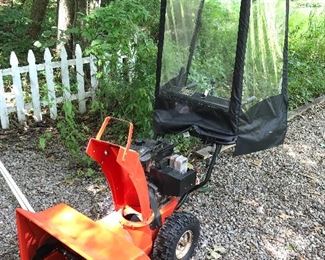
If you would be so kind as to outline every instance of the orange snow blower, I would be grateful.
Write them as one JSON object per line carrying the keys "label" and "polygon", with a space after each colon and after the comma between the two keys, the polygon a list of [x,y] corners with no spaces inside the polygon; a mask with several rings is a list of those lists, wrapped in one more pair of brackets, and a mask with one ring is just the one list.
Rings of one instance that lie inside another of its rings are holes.
{"label": "orange snow blower", "polygon": [[[87,154],[100,165],[111,190],[115,208],[113,213],[96,222],[78,212],[67,205],[62,204],[38,213],[34,213],[17,208],[17,225],[21,259],[97,259],[147,259],[151,256],[156,259],[184,259],[188,259],[192,254],[199,238],[199,221],[190,213],[173,212],[180,206],[183,197],[195,187],[196,173],[190,170],[186,171],[170,165],[174,146],[164,141],[138,141],[131,147],[131,142],[133,130],[133,124],[128,122],[129,130],[126,147],[101,140],[102,135],[106,128],[113,118],[107,117],[95,139],[90,140],[87,149]],[[174,166],[178,159],[174,158]],[[181,160],[184,156],[178,156]]]}
{"label": "orange snow blower", "polygon": [[[179,259],[186,260],[190,259],[198,242],[199,234],[199,221],[191,213],[177,212],[190,193],[203,186],[210,180],[214,164],[222,145],[235,145],[234,155],[246,154],[266,149],[282,144],[286,135],[288,102],[287,90],[288,80],[288,44],[289,0],[261,0],[257,1],[245,0],[232,1],[178,0],[161,0],[158,41],[157,70],[153,119],[154,133],[158,136],[186,132],[198,136],[205,141],[216,145],[206,173],[198,179],[195,172],[187,168],[187,158],[181,155],[174,154],[173,145],[163,139],[136,141],[131,145],[133,126],[130,122],[126,146],[100,140],[111,118],[106,118],[96,138],[90,140],[87,150],[88,155],[100,165],[111,190],[115,209],[113,213],[96,222],[90,219],[66,205],[61,204],[39,213],[33,213],[21,209],[17,209],[17,219],[20,253],[22,260],[55,259],[93,259],[97,260],[116,259],[126,260],[131,259]],[[140,41],[133,45],[141,45]]]}

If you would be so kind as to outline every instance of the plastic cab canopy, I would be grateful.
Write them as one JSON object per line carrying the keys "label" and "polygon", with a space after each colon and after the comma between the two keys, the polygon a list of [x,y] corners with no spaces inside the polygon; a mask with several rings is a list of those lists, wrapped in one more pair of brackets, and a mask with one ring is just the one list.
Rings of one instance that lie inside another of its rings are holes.
{"label": "plastic cab canopy", "polygon": [[287,61],[289,0],[162,0],[157,68],[156,102],[154,120],[156,134],[175,133],[190,130],[201,137],[211,139],[217,143],[224,144],[236,144],[236,154],[245,154],[269,148],[281,144],[284,139],[287,127]]}

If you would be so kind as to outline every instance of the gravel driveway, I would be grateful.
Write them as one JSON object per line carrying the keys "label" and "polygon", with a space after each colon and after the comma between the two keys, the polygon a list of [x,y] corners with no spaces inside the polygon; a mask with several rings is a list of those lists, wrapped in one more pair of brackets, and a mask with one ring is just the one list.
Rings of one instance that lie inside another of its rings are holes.
{"label": "gravel driveway", "polygon": [[[285,144],[277,148],[245,156],[235,157],[226,152],[222,154],[211,182],[206,189],[193,195],[184,208],[196,214],[200,220],[202,228],[200,244],[194,259],[325,259],[325,104],[319,104],[289,123],[289,130]],[[92,218],[99,218],[111,210],[112,206],[103,179],[94,179],[77,177],[68,155],[60,143],[54,141],[43,153],[36,148],[41,129],[30,129],[27,134],[10,133],[5,135],[0,133],[0,158],[30,201],[36,211],[45,209],[59,202],[65,202]],[[15,210],[17,203],[7,187],[2,176],[0,179],[0,259],[17,259],[18,254],[15,223]]]}

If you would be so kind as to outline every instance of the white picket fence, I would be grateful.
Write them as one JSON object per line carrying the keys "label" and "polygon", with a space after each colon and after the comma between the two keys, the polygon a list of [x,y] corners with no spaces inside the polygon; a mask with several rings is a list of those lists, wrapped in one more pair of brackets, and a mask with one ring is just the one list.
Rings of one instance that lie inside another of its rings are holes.
{"label": "white picket fence", "polygon": [[[10,63],[11,67],[6,69],[0,69],[0,114],[1,126],[4,130],[9,128],[9,114],[16,113],[19,122],[23,124],[26,120],[26,115],[32,115],[35,121],[38,122],[42,120],[42,116],[48,107],[51,119],[57,119],[57,105],[66,101],[71,101],[78,100],[79,112],[82,113],[86,112],[86,100],[95,97],[95,93],[98,83],[96,78],[97,70],[94,57],[82,57],[82,51],[80,46],[76,44],[75,59],[68,60],[66,50],[63,46],[60,52],[60,61],[54,61],[49,48],[44,51],[44,64],[36,64],[35,56],[32,50],[29,50],[27,60],[29,65],[20,67],[16,54],[12,52],[10,58]],[[40,97],[39,74],[42,70],[45,74],[47,91],[48,95],[46,99]],[[78,91],[74,95],[70,89],[70,75],[71,67],[73,67],[76,74],[76,79]],[[57,96],[57,90],[58,84],[55,82],[54,69],[60,70],[61,78],[60,86],[63,90],[63,96]],[[86,92],[85,83],[85,77],[84,64],[90,65],[90,85]],[[29,74],[28,87],[23,88],[22,77],[22,73]],[[10,76],[13,83],[9,86],[5,86],[3,78]],[[31,96],[31,102],[25,102],[26,96]],[[32,93],[25,93],[29,91]]]}

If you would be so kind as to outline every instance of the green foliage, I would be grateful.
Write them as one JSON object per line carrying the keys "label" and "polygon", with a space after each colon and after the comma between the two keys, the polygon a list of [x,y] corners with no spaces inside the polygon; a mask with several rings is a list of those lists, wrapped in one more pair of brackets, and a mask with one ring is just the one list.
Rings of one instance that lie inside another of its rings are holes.
{"label": "green foliage", "polygon": [[0,67],[5,68],[9,67],[9,59],[11,51],[15,51],[16,54],[21,64],[27,64],[27,54],[29,49],[33,50],[38,62],[43,62],[43,52],[46,47],[55,47],[57,42],[56,13],[56,1],[50,1],[48,7],[46,19],[44,21],[42,26],[43,30],[37,42],[35,42],[29,37],[28,32],[31,22],[30,17],[30,9],[31,1],[15,1],[11,6],[7,5],[0,6]]}
{"label": "green foliage", "polygon": [[95,178],[97,176],[97,172],[93,169],[89,167],[88,168],[82,169],[78,169],[76,175],[78,176],[76,177],[83,178]]}
{"label": "green foliage", "polygon": [[[232,2],[226,5],[217,1],[206,1],[204,7],[201,22],[200,31],[197,38],[196,46],[189,76],[189,80],[196,83],[195,88],[188,89],[183,88],[182,93],[191,95],[195,92],[203,92],[206,90],[211,90],[215,96],[229,98],[231,92],[232,76],[235,60],[240,4]],[[167,12],[166,28],[164,46],[163,61],[162,82],[165,83],[173,77],[180,71],[181,67],[186,68],[189,57],[189,51],[196,24],[196,14],[199,7],[199,1],[186,1],[171,1]]]}
{"label": "green foliage", "polygon": [[156,43],[154,37],[156,33],[158,21],[158,13],[154,8],[160,4],[158,0],[148,3],[144,0],[140,1],[132,0],[113,1],[106,7],[95,10],[89,15],[84,18],[84,26],[81,31],[81,35],[91,44],[87,50],[87,54],[92,54],[96,56],[98,60],[100,85],[96,101],[93,105],[93,109],[101,114],[102,118],[109,114],[129,120],[135,123],[137,132],[143,135],[149,135],[151,131],[151,118],[153,98],[155,82],[155,69]]}
{"label": "green foliage", "polygon": [[8,7],[0,7],[0,67],[9,67],[9,62],[10,52],[14,50],[18,57],[22,57],[22,59],[26,60],[26,54],[32,43],[31,39],[26,36],[26,32],[30,23],[26,13],[20,6]]}
{"label": "green foliage", "polygon": [[52,133],[48,132],[46,132],[40,136],[39,139],[38,148],[43,151],[46,149],[48,143],[52,138],[53,137]]}
{"label": "green foliage", "polygon": [[325,68],[325,37],[324,33],[325,29],[325,17],[324,13],[319,13],[315,12],[320,9],[313,6],[314,8],[309,9],[297,7],[291,16],[290,25],[290,46],[289,69],[289,82],[290,104],[291,108],[295,108],[305,103],[318,96],[325,94],[324,74]]}
{"label": "green foliage", "polygon": [[240,5],[237,3],[231,3],[227,6],[217,1],[207,1],[204,8],[202,18],[202,25],[197,45],[197,49],[194,56],[190,79],[197,83],[202,92],[207,89],[213,90],[215,96],[226,98],[230,98],[232,81],[232,77],[235,60],[239,14]]}
{"label": "green foliage", "polygon": [[175,152],[187,156],[189,156],[191,152],[202,144],[199,138],[182,134],[179,134],[175,135],[168,135],[167,138],[168,139],[175,145]]}
{"label": "green foliage", "polygon": [[[115,0],[110,2],[106,6],[93,11],[75,23],[80,27],[71,29],[70,32],[77,34],[77,39],[83,39],[87,49],[86,54],[92,54],[97,57],[99,69],[98,77],[100,84],[97,95],[97,99],[92,104],[93,111],[103,119],[107,114],[129,120],[135,123],[137,133],[141,136],[147,136],[151,134],[156,62],[156,46],[158,30],[159,0]],[[290,107],[294,108],[325,92],[324,78],[325,60],[325,17],[324,12],[314,10],[320,10],[320,5],[303,1],[292,1],[292,14],[290,20],[289,87],[290,99]],[[233,65],[235,52],[238,12],[238,7],[230,8],[225,4],[221,5],[216,1],[206,1],[203,24],[193,62],[190,79],[197,82],[204,89],[211,87],[212,79],[216,82],[216,96],[229,97],[232,78],[231,72]],[[25,62],[28,49],[34,49],[38,61],[42,61],[44,47],[54,47],[56,43],[56,1],[50,1],[46,18],[43,24],[43,31],[36,45],[28,38],[27,33],[30,23],[29,16],[31,0],[26,1],[15,1],[14,6],[0,6],[0,68],[9,67],[9,57],[12,50],[16,52],[21,64]],[[84,146],[87,140],[85,127],[79,123],[71,103],[66,103],[63,107],[63,114],[57,125],[62,139],[76,160],[85,165],[90,165],[89,161],[80,148]],[[187,49],[177,57],[175,52],[180,50],[176,45],[166,45],[168,57],[172,65],[187,55]],[[178,145],[179,152],[186,152],[196,140],[180,136],[172,140]],[[50,133],[46,133],[39,138],[39,149],[45,149],[51,138]],[[43,84],[45,75],[39,75],[41,80],[41,97],[47,96]],[[184,41],[189,41],[192,34],[185,36],[185,32],[178,32],[178,36]],[[193,1],[175,1],[175,9],[180,2],[189,5]],[[172,18],[178,23],[182,23],[180,16]],[[184,28],[189,27],[187,22],[183,24]],[[178,70],[173,67],[169,68],[173,71]],[[258,79],[256,83],[261,84]]]}
{"label": "green foliage", "polygon": [[[198,37],[198,40],[189,77],[190,81],[198,83],[195,87],[184,89],[184,94],[194,94],[191,92],[203,92],[207,89],[212,90],[211,94],[229,99],[232,82],[232,74],[235,56],[239,7],[235,5],[229,8],[232,3],[222,4],[218,1],[206,1],[203,13],[202,27]],[[309,3],[302,1],[292,1],[292,13],[290,19],[289,80],[290,110],[297,107],[316,97],[325,93],[324,75],[325,61],[325,21],[324,8],[320,0]],[[284,30],[285,12],[283,4],[276,6],[274,10],[266,10],[260,1],[253,1],[250,26],[246,55],[246,63],[244,80],[243,103],[248,102],[244,108],[245,109],[268,97],[280,94],[282,68],[282,51]],[[194,21],[183,23],[179,19],[186,16],[177,15],[171,18],[171,13],[167,22],[168,30],[165,36],[165,46],[163,76],[163,81],[167,82],[166,75],[169,79],[179,71],[179,64],[184,62],[188,53],[188,42],[180,30],[194,31],[190,24]],[[173,7],[176,13],[179,5],[182,1],[176,1]],[[187,2],[186,9],[192,9]],[[273,23],[277,27],[272,27]]]}
{"label": "green foliage", "polygon": [[252,11],[250,19],[250,25],[247,45],[244,80],[243,102],[246,103],[245,109],[247,109],[259,102],[269,97],[279,95],[281,92],[281,86],[283,70],[283,52],[285,36],[285,23],[286,17],[285,2],[280,0],[273,2],[273,6],[268,6],[266,1],[256,1],[252,6]]}
{"label": "green foliage", "polygon": [[66,102],[63,106],[63,116],[59,120],[57,124],[58,129],[62,140],[70,152],[76,163],[87,167],[91,165],[91,160],[85,155],[84,151],[81,151],[81,147],[84,147],[87,141],[87,138],[85,134],[86,130],[82,124],[78,124],[75,112],[75,108],[71,102]]}

